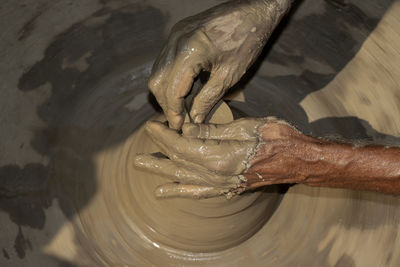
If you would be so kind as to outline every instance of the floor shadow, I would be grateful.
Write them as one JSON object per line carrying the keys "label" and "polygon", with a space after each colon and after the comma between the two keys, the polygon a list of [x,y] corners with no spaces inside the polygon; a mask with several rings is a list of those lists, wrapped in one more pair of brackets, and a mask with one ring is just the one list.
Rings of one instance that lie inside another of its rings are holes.
{"label": "floor shadow", "polygon": [[[96,153],[119,143],[127,138],[132,133],[124,132],[110,138],[110,134],[118,125],[127,120],[133,125],[139,125],[147,117],[140,112],[148,111],[148,107],[143,107],[137,111],[124,107],[137,95],[147,93],[146,78],[149,74],[149,69],[137,74],[141,77],[131,77],[117,88],[110,88],[103,98],[99,97],[92,110],[86,110],[77,116],[83,100],[91,98],[91,94],[95,94],[102,82],[107,82],[107,77],[124,67],[133,69],[152,61],[163,42],[163,30],[167,20],[165,16],[160,10],[146,5],[130,4],[121,9],[113,9],[103,8],[79,23],[75,24],[54,38],[45,51],[43,58],[29,69],[20,77],[18,88],[21,92],[39,91],[45,86],[51,87],[51,94],[47,101],[37,108],[37,114],[47,126],[33,128],[34,136],[29,145],[41,155],[50,159],[48,164],[30,163],[23,167],[12,165],[0,166],[0,207],[19,228],[13,247],[18,258],[22,259],[33,250],[41,250],[54,237],[65,222],[62,217],[57,221],[52,220],[51,231],[48,230],[46,212],[56,201],[68,219],[73,218],[79,210],[85,207],[97,191],[94,168],[92,159]],[[21,226],[46,231],[46,237],[40,241],[36,240],[40,247],[33,247]],[[0,261],[13,260],[11,254],[4,249]],[[116,109],[107,109],[108,101],[127,102],[118,104]],[[62,265],[68,265],[67,262],[48,255],[49,260]],[[72,194],[77,197],[73,206],[67,197]],[[99,108],[103,108],[107,111],[99,118]]]}

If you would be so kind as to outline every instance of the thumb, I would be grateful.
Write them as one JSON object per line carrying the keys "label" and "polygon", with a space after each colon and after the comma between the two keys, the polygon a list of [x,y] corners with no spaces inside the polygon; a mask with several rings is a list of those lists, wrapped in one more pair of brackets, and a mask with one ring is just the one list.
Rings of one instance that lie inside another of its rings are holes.
{"label": "thumb", "polygon": [[233,140],[252,141],[256,141],[258,137],[257,131],[260,126],[265,125],[268,119],[262,118],[244,118],[233,121],[227,124],[199,124],[185,123],[182,128],[183,136],[190,138],[208,139],[225,140]]}

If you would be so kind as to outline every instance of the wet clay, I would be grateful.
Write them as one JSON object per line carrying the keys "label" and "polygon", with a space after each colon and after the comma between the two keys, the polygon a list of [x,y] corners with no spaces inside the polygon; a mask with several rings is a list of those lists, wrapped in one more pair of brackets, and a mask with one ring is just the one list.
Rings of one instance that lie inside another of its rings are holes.
{"label": "wet clay", "polygon": [[135,165],[139,168],[165,177],[180,184],[167,184],[157,189],[157,196],[163,197],[180,196],[198,198],[206,198],[225,194],[228,198],[247,189],[242,186],[245,181],[244,174],[249,165],[248,163],[256,153],[258,147],[261,140],[259,137],[258,128],[270,122],[271,118],[243,118],[230,123],[220,124],[209,123],[205,124],[184,123],[182,130],[182,135],[159,122],[147,122],[146,131],[157,146],[167,158],[162,158],[150,155],[140,155],[135,158]]}
{"label": "wet clay", "polygon": [[[279,195],[259,192],[229,199],[222,197],[203,200],[177,199],[157,199],[154,193],[159,186],[169,181],[163,177],[138,170],[134,166],[133,161],[136,154],[158,152],[158,148],[149,137],[142,126],[121,144],[109,150],[101,152],[96,156],[98,187],[98,194],[89,208],[80,213],[80,223],[95,244],[102,244],[102,250],[112,252],[107,257],[118,263],[122,248],[122,255],[134,255],[140,251],[137,247],[154,247],[148,252],[147,257],[156,257],[165,253],[169,250],[176,251],[206,252],[213,252],[228,248],[241,243],[254,234],[266,221],[277,203]],[[227,105],[223,102],[209,121],[225,123],[234,119]],[[163,116],[158,114],[150,119],[161,121],[165,120]],[[100,221],[97,214],[103,214]],[[168,190],[167,186],[162,190]]]}

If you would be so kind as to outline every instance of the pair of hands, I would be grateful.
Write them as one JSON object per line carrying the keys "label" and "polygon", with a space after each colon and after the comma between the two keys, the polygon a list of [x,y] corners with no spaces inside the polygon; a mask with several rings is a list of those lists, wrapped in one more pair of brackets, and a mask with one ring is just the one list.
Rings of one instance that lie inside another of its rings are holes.
{"label": "pair of hands", "polygon": [[[149,155],[138,155],[135,162],[137,167],[165,176],[175,183],[161,185],[155,193],[160,197],[188,197],[201,198],[212,197],[224,194],[230,195],[261,186],[280,183],[301,183],[312,186],[325,186],[358,189],[399,194],[400,190],[399,149],[379,146],[371,146],[356,148],[348,144],[334,143],[304,135],[286,123],[273,118],[255,119],[243,119],[224,125],[203,124],[205,117],[226,91],[238,81],[257,57],[273,30],[289,7],[292,0],[234,0],[184,20],[175,25],[164,48],[155,63],[149,82],[150,89],[163,109],[170,126],[150,121],[146,127],[150,136],[168,158],[160,158]],[[193,81],[202,70],[210,71],[210,78],[199,94],[195,96],[190,114],[196,124],[184,124],[184,100],[191,89]],[[176,132],[182,128],[182,135]]]}
{"label": "pair of hands", "polygon": [[[258,142],[256,129],[266,120],[260,119],[245,119],[221,126],[201,124],[209,112],[231,86],[237,83],[259,54],[268,38],[288,7],[285,0],[254,0],[252,1],[232,1],[215,7],[192,17],[187,18],[177,23],[172,30],[166,45],[155,62],[148,85],[166,115],[170,128],[157,122],[149,122],[146,127],[150,136],[168,158],[160,158],[150,155],[138,155],[135,162],[136,166],[164,176],[177,183],[166,184],[156,189],[156,195],[160,197],[172,197],[176,196],[202,198],[226,194],[239,193],[245,189],[245,179],[243,174],[247,168],[249,158],[254,152]],[[184,99],[190,91],[194,80],[201,71],[210,71],[210,78],[202,89],[194,98],[190,114],[196,124],[187,124],[182,128],[184,120]],[[174,130],[183,130],[182,136]]]}
{"label": "pair of hands", "polygon": [[[146,131],[167,158],[163,158],[152,155],[138,155],[135,159],[136,167],[165,177],[173,182],[159,186],[156,190],[156,197],[174,197],[207,198],[225,194],[228,197],[246,190],[271,184],[300,182],[307,176],[308,162],[301,160],[306,157],[312,164],[321,157],[311,149],[314,139],[304,135],[288,124],[273,117],[266,118],[247,118],[236,120],[227,124],[201,124],[185,123],[182,128],[182,135],[161,122],[149,121],[146,125]],[[309,154],[304,156],[303,151]]]}
{"label": "pair of hands", "polygon": [[264,119],[241,119],[228,124],[219,125],[211,124],[184,124],[181,135],[176,131],[159,122],[149,121],[146,125],[146,131],[161,150],[168,158],[162,158],[151,155],[138,155],[135,160],[135,165],[140,168],[165,177],[176,183],[165,184],[156,189],[156,197],[173,197],[178,196],[185,197],[204,198],[216,196],[223,194],[238,193],[242,191],[245,180],[243,174],[247,167],[247,161],[254,152],[258,142],[256,129],[264,123]]}

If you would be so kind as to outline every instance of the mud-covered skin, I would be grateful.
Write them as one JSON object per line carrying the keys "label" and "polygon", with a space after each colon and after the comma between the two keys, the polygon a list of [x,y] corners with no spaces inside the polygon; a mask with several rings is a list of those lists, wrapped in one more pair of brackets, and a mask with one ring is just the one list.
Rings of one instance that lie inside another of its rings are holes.
{"label": "mud-covered skin", "polygon": [[337,143],[304,135],[285,121],[279,120],[274,117],[266,118],[246,118],[237,120],[227,124],[218,125],[214,124],[184,124],[182,136],[174,130],[159,122],[148,122],[146,128],[152,139],[169,159],[148,155],[140,155],[136,157],[135,163],[137,167],[142,168],[170,179],[173,183],[160,186],[156,191],[157,197],[182,197],[205,198],[213,197],[224,194],[230,195],[263,186],[275,184],[292,183],[301,183],[312,186],[321,186],[357,189],[389,193],[400,194],[400,148],[375,146],[356,147],[350,144]]}
{"label": "mud-covered skin", "polygon": [[229,196],[233,193],[239,193],[245,190],[245,179],[243,175],[248,167],[248,160],[254,156],[259,143],[258,127],[275,120],[275,118],[247,118],[233,121],[226,124],[199,124],[185,123],[182,128],[182,135],[160,122],[150,121],[146,123],[146,131],[167,158],[151,155],[138,155],[135,159],[135,167],[166,177],[173,182],[158,187],[155,193],[157,197],[174,197],[207,198],[225,194]]}
{"label": "mud-covered skin", "polygon": [[135,159],[135,166],[155,174],[163,176],[173,182],[158,187],[155,193],[157,197],[174,197],[207,198],[219,196],[224,194],[228,196],[242,192],[248,188],[244,175],[249,166],[248,161],[255,156],[260,144],[260,135],[257,128],[265,125],[276,123],[276,118],[270,117],[268,118],[249,118],[239,119],[226,124],[201,124],[185,123],[182,128],[182,135],[161,122],[149,121],[146,125],[146,130],[153,141],[168,158],[151,155],[137,155]]}
{"label": "mud-covered skin", "polygon": [[205,198],[242,190],[241,185],[243,181],[242,175],[247,167],[247,159],[254,154],[258,142],[256,138],[256,128],[264,123],[264,119],[245,119],[222,125],[185,124],[182,129],[182,135],[162,123],[151,121],[147,123],[146,128],[147,132],[160,149],[168,158],[162,158],[152,155],[139,155],[134,159],[137,167],[168,178],[175,183],[162,185],[156,189],[156,197],[173,197],[178,196],[182,197]]}
{"label": "mud-covered skin", "polygon": [[233,1],[222,4],[191,17],[185,19],[177,23],[173,28],[166,44],[154,64],[148,85],[163,109],[171,128],[180,129],[184,121],[184,97],[189,93],[194,79],[202,70],[210,71],[210,77],[206,85],[194,99],[190,114],[195,123],[201,123],[212,108],[231,86],[237,83],[259,54],[273,30],[288,9],[291,1],[287,0],[247,0],[245,1]]}

